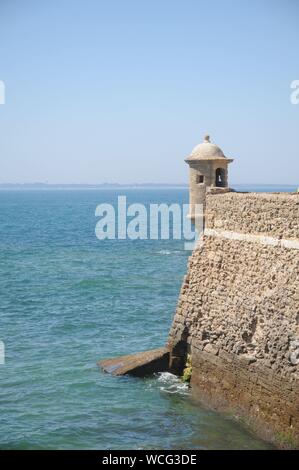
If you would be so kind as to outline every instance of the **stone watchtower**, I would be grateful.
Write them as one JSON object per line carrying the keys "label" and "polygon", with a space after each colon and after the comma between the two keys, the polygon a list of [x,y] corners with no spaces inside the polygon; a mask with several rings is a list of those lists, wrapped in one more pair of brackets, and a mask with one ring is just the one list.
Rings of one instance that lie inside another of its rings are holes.
{"label": "stone watchtower", "polygon": [[204,206],[205,200],[206,192],[225,192],[229,190],[228,185],[228,164],[234,160],[226,157],[218,146],[211,143],[209,135],[205,135],[204,142],[196,146],[191,153],[185,160],[188,164],[190,168],[189,187],[189,216],[194,223],[197,215],[202,216],[202,212],[196,212],[196,203]]}

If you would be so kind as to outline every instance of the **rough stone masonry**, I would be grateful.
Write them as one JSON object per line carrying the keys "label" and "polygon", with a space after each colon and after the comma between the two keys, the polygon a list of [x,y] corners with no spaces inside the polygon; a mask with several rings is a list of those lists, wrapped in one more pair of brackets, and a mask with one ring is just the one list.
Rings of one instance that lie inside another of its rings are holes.
{"label": "rough stone masonry", "polygon": [[234,159],[226,157],[221,149],[211,142],[208,134],[202,143],[196,146],[185,160],[189,167],[189,217],[195,222],[203,216],[204,224],[204,235],[189,260],[188,271],[183,283],[168,342],[167,347],[130,356],[100,362],[101,367],[115,375],[127,373],[140,375],[168,370],[180,375],[188,364],[188,379],[192,366],[191,386],[194,397],[208,405],[243,416],[263,436],[288,447],[299,447],[299,194],[277,193],[239,193],[231,191],[228,185],[228,166]]}
{"label": "rough stone masonry", "polygon": [[299,194],[240,193],[232,192],[217,193],[207,192],[205,202],[205,228],[202,242],[193,252],[189,260],[187,273],[184,279],[166,347],[133,355],[99,361],[99,365],[106,371],[116,375],[130,374],[141,376],[168,370],[181,376],[187,363],[192,366],[191,387],[194,398],[211,407],[243,417],[260,435],[285,447],[299,448]]}
{"label": "rough stone masonry", "polygon": [[299,194],[238,193],[230,192],[223,194],[206,194],[205,231],[202,243],[192,254],[189,260],[188,271],[182,286],[176,311],[169,336],[170,370],[181,374],[188,353],[191,357],[192,369],[191,387],[195,398],[215,408],[243,416],[263,436],[290,447],[299,446]]}

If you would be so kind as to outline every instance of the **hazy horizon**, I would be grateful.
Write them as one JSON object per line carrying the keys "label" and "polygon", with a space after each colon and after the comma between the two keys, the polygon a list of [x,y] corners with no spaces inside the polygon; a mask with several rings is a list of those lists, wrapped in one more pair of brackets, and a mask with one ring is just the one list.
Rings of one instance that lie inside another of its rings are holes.
{"label": "hazy horizon", "polygon": [[5,104],[0,106],[0,183],[95,184],[99,181],[117,182],[121,184],[147,184],[153,181],[157,184],[188,184],[188,167],[184,160],[198,143],[202,142],[204,133],[209,133],[213,142],[220,146],[226,156],[235,158],[229,169],[229,184],[280,184],[299,185],[299,105],[290,104],[291,82],[299,78],[299,60],[296,46],[299,42],[299,2],[295,0],[256,0],[241,2],[234,0],[188,1],[140,2],[136,0],[106,2],[93,0],[75,1],[27,2],[3,0],[0,4],[0,79],[5,85]]}
{"label": "hazy horizon", "polygon": [[[98,183],[45,183],[41,182],[23,183],[18,182],[14,183],[6,182],[8,183],[0,183],[0,187],[11,186],[29,186],[27,187],[36,186],[57,187],[70,186],[89,187],[87,186],[96,187],[135,187],[146,187],[157,186],[161,187],[176,186],[181,187],[188,188],[189,186],[188,182],[175,182],[171,183],[163,182],[153,182],[141,183],[137,182],[131,183],[106,182]],[[243,183],[231,182],[230,186],[232,188],[235,186],[256,186],[263,187],[261,186],[270,187],[294,187],[298,188],[296,184],[282,183],[277,184],[275,183],[254,183],[256,182]]]}

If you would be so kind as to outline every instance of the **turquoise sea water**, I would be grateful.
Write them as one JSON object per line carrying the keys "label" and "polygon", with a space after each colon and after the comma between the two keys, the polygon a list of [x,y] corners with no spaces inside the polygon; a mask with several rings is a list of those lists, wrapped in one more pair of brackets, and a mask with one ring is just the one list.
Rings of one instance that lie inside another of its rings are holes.
{"label": "turquoise sea water", "polygon": [[5,449],[183,449],[187,448],[210,449],[260,449],[270,447],[254,436],[233,418],[224,417],[194,404],[186,387],[174,376],[163,374],[153,378],[139,379],[128,377],[115,378],[103,373],[96,365],[96,361],[105,357],[121,355],[161,346],[166,342],[189,252],[184,251],[183,241],[111,240],[99,241],[95,236],[95,207],[102,202],[116,202],[118,194],[126,194],[129,202],[155,203],[188,202],[187,189],[169,189],[45,191],[0,191],[0,340],[4,341],[6,349],[6,364],[0,366],[0,448]]}

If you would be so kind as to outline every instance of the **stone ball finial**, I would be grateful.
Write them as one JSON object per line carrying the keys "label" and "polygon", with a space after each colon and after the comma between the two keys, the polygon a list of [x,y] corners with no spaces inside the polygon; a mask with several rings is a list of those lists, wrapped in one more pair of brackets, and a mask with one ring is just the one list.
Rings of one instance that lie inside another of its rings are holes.
{"label": "stone ball finial", "polygon": [[204,137],[204,142],[206,143],[210,143],[210,137],[207,133]]}

